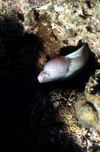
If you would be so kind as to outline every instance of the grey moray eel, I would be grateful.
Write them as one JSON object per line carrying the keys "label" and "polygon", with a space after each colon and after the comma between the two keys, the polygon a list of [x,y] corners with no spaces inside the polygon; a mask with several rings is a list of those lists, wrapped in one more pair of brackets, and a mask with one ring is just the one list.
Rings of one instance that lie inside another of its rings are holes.
{"label": "grey moray eel", "polygon": [[40,73],[37,78],[39,82],[40,83],[44,83],[60,80],[64,80],[72,77],[78,74],[83,67],[84,67],[88,60],[89,56],[89,49],[87,45],[87,43],[82,40],[80,43],[80,48],[77,50],[65,56],[59,56],[52,59],[47,62],[45,66],[44,66],[42,71]]}

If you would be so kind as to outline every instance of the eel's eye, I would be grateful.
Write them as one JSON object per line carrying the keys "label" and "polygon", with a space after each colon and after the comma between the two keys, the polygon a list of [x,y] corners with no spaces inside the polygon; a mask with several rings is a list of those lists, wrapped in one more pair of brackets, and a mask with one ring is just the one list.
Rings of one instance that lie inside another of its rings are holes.
{"label": "eel's eye", "polygon": [[46,74],[45,76],[46,78],[49,77],[49,74]]}

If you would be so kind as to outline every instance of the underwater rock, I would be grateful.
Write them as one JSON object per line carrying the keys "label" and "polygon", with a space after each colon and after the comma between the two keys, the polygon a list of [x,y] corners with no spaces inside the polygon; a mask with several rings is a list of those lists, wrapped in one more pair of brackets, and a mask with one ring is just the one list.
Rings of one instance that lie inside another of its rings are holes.
{"label": "underwater rock", "polygon": [[88,150],[86,151],[89,152],[100,152],[100,147],[98,146],[94,146],[92,147]]}
{"label": "underwater rock", "polygon": [[98,114],[94,106],[92,105],[94,104],[92,104],[88,101],[87,100],[84,94],[85,93],[81,94],[78,98],[76,105],[75,109],[76,107],[76,113],[79,121],[82,126],[83,127],[87,128],[91,128],[92,126],[96,127],[96,123],[97,124],[99,119],[98,118]]}
{"label": "underwater rock", "polygon": [[95,128],[100,131],[100,70],[96,70],[95,74],[92,76],[90,78],[85,88],[84,94],[83,92],[80,96],[79,96],[75,105],[76,114],[78,118],[79,122],[80,123],[82,127],[89,128]]}

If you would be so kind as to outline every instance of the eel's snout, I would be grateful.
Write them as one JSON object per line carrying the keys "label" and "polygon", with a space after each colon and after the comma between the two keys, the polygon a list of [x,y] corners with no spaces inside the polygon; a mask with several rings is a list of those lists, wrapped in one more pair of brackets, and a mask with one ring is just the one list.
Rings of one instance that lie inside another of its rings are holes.
{"label": "eel's snout", "polygon": [[45,72],[43,70],[38,76],[37,78],[39,82],[40,83],[44,83],[46,79],[46,78],[50,75]]}

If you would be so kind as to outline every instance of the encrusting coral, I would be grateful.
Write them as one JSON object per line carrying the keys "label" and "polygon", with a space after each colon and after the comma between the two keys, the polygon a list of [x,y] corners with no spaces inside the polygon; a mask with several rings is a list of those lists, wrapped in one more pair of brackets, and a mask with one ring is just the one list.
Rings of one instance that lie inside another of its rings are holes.
{"label": "encrusting coral", "polygon": [[95,128],[95,129],[100,131],[100,70],[96,70],[95,74],[92,76],[90,78],[85,88],[84,94],[83,92],[78,98],[75,106],[76,114],[78,118],[79,122],[81,125],[82,126],[86,128]]}

